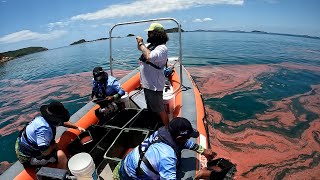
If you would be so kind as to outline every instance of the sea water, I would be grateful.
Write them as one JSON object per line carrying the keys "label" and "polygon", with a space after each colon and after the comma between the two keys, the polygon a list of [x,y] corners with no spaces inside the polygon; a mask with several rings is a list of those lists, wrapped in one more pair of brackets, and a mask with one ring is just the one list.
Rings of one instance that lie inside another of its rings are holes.
{"label": "sea water", "polygon": [[[245,33],[203,32],[186,32],[182,34],[183,56],[182,61],[196,81],[204,97],[210,128],[210,140],[213,150],[217,152],[218,156],[227,158],[240,167],[237,175],[240,179],[260,177],[284,178],[293,176],[300,177],[315,177],[318,172],[314,169],[319,169],[320,152],[319,148],[320,140],[319,121],[320,97],[320,39],[263,34]],[[20,129],[28,122],[38,115],[40,106],[48,103],[52,100],[59,100],[68,108],[71,114],[75,112],[88,102],[91,91],[92,68],[99,66],[109,70],[109,41],[97,41],[73,46],[68,46],[29,55],[0,64],[0,168],[1,172],[17,160],[14,150],[14,143]],[[134,36],[114,39],[113,50],[114,59],[125,64],[115,64],[113,68],[117,70],[115,76],[120,77],[139,65],[138,60],[140,53],[137,49]],[[178,56],[178,34],[169,34],[170,39],[168,43],[170,56]]]}

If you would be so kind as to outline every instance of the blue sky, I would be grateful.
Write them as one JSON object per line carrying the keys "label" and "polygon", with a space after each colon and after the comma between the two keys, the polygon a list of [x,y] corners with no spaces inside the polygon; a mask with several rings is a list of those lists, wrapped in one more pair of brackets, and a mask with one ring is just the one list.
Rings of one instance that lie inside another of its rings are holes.
{"label": "blue sky", "polygon": [[[220,30],[224,29],[229,30],[243,30],[247,31],[258,30],[273,32],[297,34],[303,34],[315,36],[320,36],[320,0],[136,0],[127,0],[123,1],[117,0],[49,0],[0,0],[0,17],[1,21],[0,36],[0,52],[8,51],[31,46],[39,46],[46,47],[50,49],[65,46],[73,42],[83,38],[87,40],[91,40],[108,36],[107,32],[114,23],[136,20],[147,19],[162,17],[172,17],[178,20],[182,24],[182,28],[186,30],[207,29]],[[139,33],[149,25],[145,24],[140,27],[133,26],[128,29],[119,29],[118,34],[122,36],[131,33]],[[167,28],[173,27],[174,24],[166,23],[163,25]]]}

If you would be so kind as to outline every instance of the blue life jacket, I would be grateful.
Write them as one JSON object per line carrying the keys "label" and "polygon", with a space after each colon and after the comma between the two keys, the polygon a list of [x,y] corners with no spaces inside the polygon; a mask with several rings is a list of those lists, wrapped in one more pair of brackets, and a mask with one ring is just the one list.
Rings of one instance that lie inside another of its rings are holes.
{"label": "blue life jacket", "polygon": [[166,144],[170,146],[174,151],[177,157],[177,161],[176,165],[178,166],[181,156],[181,152],[182,148],[176,144],[167,128],[163,127],[160,127],[158,131],[158,135],[157,135],[150,141],[147,139],[140,144],[139,149],[139,153],[140,157],[138,163],[138,165],[136,169],[136,175],[137,177],[143,175],[144,173],[142,169],[140,167],[142,160],[144,163],[148,168],[150,170],[154,173],[157,174],[159,174],[152,166],[148,160],[145,156],[145,154],[148,149],[152,144],[161,142]]}

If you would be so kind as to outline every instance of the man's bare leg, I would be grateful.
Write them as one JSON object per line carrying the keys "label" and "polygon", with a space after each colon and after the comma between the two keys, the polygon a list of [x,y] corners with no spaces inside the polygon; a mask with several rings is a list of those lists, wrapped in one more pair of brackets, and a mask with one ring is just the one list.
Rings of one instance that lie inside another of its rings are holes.
{"label": "man's bare leg", "polygon": [[164,111],[163,111],[159,113],[161,119],[164,125],[167,127],[169,123],[169,119],[167,113]]}

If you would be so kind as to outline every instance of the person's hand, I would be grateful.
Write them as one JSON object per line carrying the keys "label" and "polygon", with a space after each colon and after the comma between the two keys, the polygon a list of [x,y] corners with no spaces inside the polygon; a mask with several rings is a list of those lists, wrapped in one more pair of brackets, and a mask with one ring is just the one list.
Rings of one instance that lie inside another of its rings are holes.
{"label": "person's hand", "polygon": [[139,49],[141,52],[141,45],[145,43],[143,43],[143,38],[139,36],[137,36],[136,38],[137,44],[138,51]]}
{"label": "person's hand", "polygon": [[211,171],[209,170],[205,167],[206,168],[204,168],[197,172],[194,178],[194,179],[198,180],[196,179],[208,179],[210,177]]}
{"label": "person's hand", "polygon": [[211,160],[218,155],[210,149],[204,149],[203,155],[208,159],[206,160]]}
{"label": "person's hand", "polygon": [[62,150],[64,148],[60,147],[62,146],[57,143],[56,150]]}
{"label": "person's hand", "polygon": [[137,36],[136,39],[138,45],[140,44],[138,43],[143,43],[143,38],[139,36]]}
{"label": "person's hand", "polygon": [[105,98],[109,101],[113,101],[114,97],[112,96],[108,96]]}
{"label": "person's hand", "polygon": [[61,149],[60,148],[58,143],[55,142],[49,146],[52,146],[52,149],[57,150]]}
{"label": "person's hand", "polygon": [[85,132],[86,130],[83,128],[78,126],[77,129],[78,130],[81,132]]}

